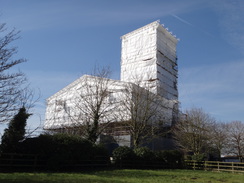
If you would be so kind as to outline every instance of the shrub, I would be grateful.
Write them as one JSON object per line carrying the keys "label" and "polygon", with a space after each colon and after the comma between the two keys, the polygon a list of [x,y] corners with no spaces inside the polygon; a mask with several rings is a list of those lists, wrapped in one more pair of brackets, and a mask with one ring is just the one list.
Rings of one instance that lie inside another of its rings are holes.
{"label": "shrub", "polygon": [[164,156],[163,151],[155,151],[154,153],[154,157],[156,161],[165,162],[165,160],[166,160]]}
{"label": "shrub", "polygon": [[174,167],[179,168],[182,166],[183,159],[183,155],[180,151],[174,150],[165,150],[167,151],[163,151],[162,154],[163,157],[165,162],[170,166]]}
{"label": "shrub", "polygon": [[94,144],[92,148],[94,148],[92,150],[92,154],[91,155],[93,156],[106,157],[104,156],[108,157],[109,155],[109,153],[105,146],[101,144]]}
{"label": "shrub", "polygon": [[102,147],[97,145],[93,145],[92,143],[87,140],[82,139],[80,136],[77,136],[65,134],[57,134],[53,135],[41,135],[35,138],[27,139],[22,143],[22,149],[21,153],[28,154],[38,154],[40,158],[47,160],[47,164],[49,169],[54,170],[58,170],[65,166],[72,166],[76,164],[81,164],[85,162],[90,164],[89,160],[94,160],[98,156],[104,158],[104,160],[107,160],[107,154],[106,150]]}
{"label": "shrub", "polygon": [[153,160],[155,156],[155,155],[149,148],[145,147],[140,147],[135,149],[134,148],[134,152],[137,158],[137,159],[142,160]]}
{"label": "shrub", "polygon": [[113,157],[115,161],[115,163],[126,160],[132,160],[135,156],[134,152],[133,151],[130,147],[125,146],[121,146],[117,148],[113,151]]}
{"label": "shrub", "polygon": [[82,139],[81,137],[77,136],[62,134],[57,134],[53,135],[39,135],[41,136],[35,138],[27,139],[22,143],[23,148],[21,153],[36,154],[43,155],[47,156],[64,154],[69,155],[81,157],[86,156],[83,158],[85,158],[93,152],[92,148],[93,148],[92,144],[86,140]]}
{"label": "shrub", "polygon": [[26,154],[31,154],[48,155],[52,152],[54,147],[53,144],[52,136],[50,135],[41,135],[39,136],[34,138],[30,138],[26,139],[22,142],[21,143],[21,148],[19,153]]}
{"label": "shrub", "polygon": [[205,157],[205,154],[195,154],[197,155],[192,155],[191,158],[191,160],[202,161],[204,161]]}

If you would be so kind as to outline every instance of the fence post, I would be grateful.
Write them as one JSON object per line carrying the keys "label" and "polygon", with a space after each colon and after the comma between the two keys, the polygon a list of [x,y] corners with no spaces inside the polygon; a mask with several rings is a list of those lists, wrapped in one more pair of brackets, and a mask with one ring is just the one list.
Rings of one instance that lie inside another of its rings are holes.
{"label": "fence post", "polygon": [[35,155],[34,158],[34,170],[36,170],[38,158],[38,155]]}
{"label": "fence post", "polygon": [[194,160],[186,160],[185,162],[186,168],[194,170],[201,169],[210,170],[214,170],[219,172],[224,171],[233,172],[231,173],[239,172],[244,173],[244,163],[230,162],[228,162],[224,163],[219,161],[215,161],[211,162],[211,161],[198,162]]}
{"label": "fence post", "polygon": [[14,162],[13,163],[14,160],[14,156],[13,152],[10,156],[10,166],[12,169]]}

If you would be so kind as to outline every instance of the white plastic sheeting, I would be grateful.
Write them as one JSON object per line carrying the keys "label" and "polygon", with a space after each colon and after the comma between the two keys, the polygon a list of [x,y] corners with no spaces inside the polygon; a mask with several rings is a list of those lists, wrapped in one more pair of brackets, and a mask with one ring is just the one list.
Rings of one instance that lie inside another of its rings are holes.
{"label": "white plastic sheeting", "polygon": [[157,42],[156,29],[158,22],[154,22],[137,30],[136,30],[121,37],[122,41],[121,60],[121,80],[128,82],[136,82],[140,80],[146,81],[150,79],[155,79],[157,74],[155,71],[156,69],[156,59],[157,45],[156,47]]}
{"label": "white plastic sheeting", "polygon": [[[80,125],[84,122],[89,121],[87,113],[92,112],[87,109],[95,106],[98,100],[103,100],[102,105],[103,105],[101,111],[106,109],[107,113],[103,111],[102,122],[115,121],[115,116],[118,121],[120,116],[119,112],[124,109],[120,108],[124,106],[119,105],[120,101],[123,97],[123,90],[126,84],[123,82],[110,79],[97,77],[88,75],[84,75],[49,98],[47,99],[46,118],[44,126],[44,129],[53,129],[69,127],[74,127]],[[110,94],[106,95],[106,99],[97,99],[95,95],[90,93],[89,90],[96,92],[97,87],[104,87],[104,91],[106,91]],[[111,112],[113,109],[113,113]],[[126,116],[123,117],[126,118]]]}
{"label": "white plastic sheeting", "polygon": [[[164,28],[160,24],[158,20],[154,22],[136,30],[121,37],[122,41],[121,62],[121,80],[127,82],[135,82],[139,80],[143,80],[141,86],[146,85],[151,85],[151,91],[171,100],[178,100],[177,79],[177,70],[175,69],[177,65],[176,49],[177,39],[172,35]],[[161,91],[163,87],[164,92]],[[152,82],[156,80],[158,82]]]}

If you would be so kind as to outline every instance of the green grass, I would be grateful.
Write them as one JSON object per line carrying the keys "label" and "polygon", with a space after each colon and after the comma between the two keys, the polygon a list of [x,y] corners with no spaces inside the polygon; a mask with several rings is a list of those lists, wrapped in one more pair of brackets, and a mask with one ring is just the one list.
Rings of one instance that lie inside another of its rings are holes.
{"label": "green grass", "polygon": [[222,182],[225,183],[244,183],[244,174],[237,174],[218,172],[197,171],[187,170],[129,170],[119,170],[97,171],[84,173],[0,173],[0,183],[63,183],[124,183],[186,183],[190,182],[203,183],[218,183]]}

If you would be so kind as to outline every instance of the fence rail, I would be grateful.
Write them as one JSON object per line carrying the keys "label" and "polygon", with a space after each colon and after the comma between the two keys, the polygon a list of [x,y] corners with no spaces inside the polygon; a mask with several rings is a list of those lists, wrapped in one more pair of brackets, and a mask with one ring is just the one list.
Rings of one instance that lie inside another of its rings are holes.
{"label": "fence rail", "polygon": [[91,160],[81,160],[77,161],[65,160],[58,161],[60,160],[47,159],[49,158],[42,157],[36,154],[1,154],[0,159],[0,171],[7,171],[16,170],[20,171],[31,170],[48,170],[54,168],[55,166],[60,168],[69,170],[73,169],[82,168],[107,167],[109,164],[109,159],[106,159],[106,157],[96,157]]}
{"label": "fence rail", "polygon": [[141,169],[174,169],[178,168],[178,169],[182,168],[182,164],[180,163],[167,163],[162,161],[148,160],[139,160],[136,159],[132,160],[123,160],[119,161],[114,164],[111,165],[118,168],[124,168]]}
{"label": "fence rail", "polygon": [[185,163],[187,169],[200,170],[220,171],[233,172],[240,173],[244,173],[244,163],[236,162],[228,162],[210,161],[200,161],[186,160]]}
{"label": "fence rail", "polygon": [[[96,157],[91,160],[68,161],[52,161],[38,155],[28,154],[1,154],[0,159],[0,171],[23,170],[23,171],[28,170],[47,170],[51,168],[50,166],[54,166],[57,165],[65,170],[95,168],[109,167],[128,168],[147,168],[152,169],[183,168],[181,163],[172,163],[149,161],[134,160],[128,161],[122,161],[115,164],[108,159],[108,157]],[[187,169],[199,170],[218,171],[234,172],[239,173],[244,173],[244,163],[234,162],[205,161],[200,161],[186,160],[184,164]]]}

